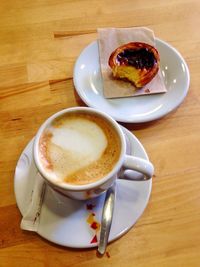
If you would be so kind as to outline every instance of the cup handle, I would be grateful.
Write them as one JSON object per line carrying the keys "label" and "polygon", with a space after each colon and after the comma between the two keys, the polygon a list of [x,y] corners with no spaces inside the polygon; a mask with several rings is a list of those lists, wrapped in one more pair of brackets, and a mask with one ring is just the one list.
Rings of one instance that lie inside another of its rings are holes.
{"label": "cup handle", "polygon": [[[149,179],[153,176],[154,170],[154,168],[151,162],[148,161],[141,158],[136,157],[128,155],[125,155],[125,159],[123,164],[123,168],[126,170],[127,169],[139,172],[143,174],[144,174],[145,178],[144,180],[148,180]],[[131,179],[133,179],[132,177]]]}

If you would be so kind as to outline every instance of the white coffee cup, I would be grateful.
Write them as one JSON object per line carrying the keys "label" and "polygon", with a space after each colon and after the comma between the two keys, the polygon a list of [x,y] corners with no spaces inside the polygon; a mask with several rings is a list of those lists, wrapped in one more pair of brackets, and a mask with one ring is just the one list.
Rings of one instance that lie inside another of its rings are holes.
{"label": "white coffee cup", "polygon": [[146,160],[134,156],[126,155],[126,142],[124,134],[118,123],[107,114],[92,108],[84,107],[75,107],[62,110],[48,118],[40,127],[35,137],[33,153],[36,166],[38,170],[51,188],[60,193],[71,198],[83,200],[90,198],[96,197],[111,187],[117,178],[118,172],[123,168],[124,170],[128,169],[140,172],[148,179],[152,177],[154,169],[152,163]]}

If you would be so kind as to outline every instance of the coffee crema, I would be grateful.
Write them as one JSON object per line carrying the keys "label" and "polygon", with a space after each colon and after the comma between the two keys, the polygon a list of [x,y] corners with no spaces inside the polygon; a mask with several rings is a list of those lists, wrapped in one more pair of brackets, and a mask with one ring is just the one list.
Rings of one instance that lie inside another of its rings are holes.
{"label": "coffee crema", "polygon": [[88,184],[96,181],[107,175],[113,168],[116,163],[118,162],[121,150],[121,143],[117,132],[110,123],[98,115],[81,112],[69,112],[55,119],[50,126],[45,129],[39,140],[39,156],[44,169],[55,183],[63,183],[63,182],[75,185],[79,185]]}

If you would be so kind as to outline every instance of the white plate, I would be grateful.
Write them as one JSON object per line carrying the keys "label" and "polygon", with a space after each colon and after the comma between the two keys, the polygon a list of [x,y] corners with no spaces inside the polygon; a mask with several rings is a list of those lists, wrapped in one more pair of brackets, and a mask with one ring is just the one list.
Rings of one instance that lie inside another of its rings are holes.
{"label": "white plate", "polygon": [[161,62],[161,71],[163,75],[166,87],[168,91],[162,94],[143,96],[112,99],[105,99],[103,95],[103,90],[102,79],[100,70],[98,46],[97,41],[93,42],[82,51],[76,62],[74,70],[74,84],[78,94],[85,103],[89,106],[103,111],[112,116],[116,120],[122,122],[127,122],[138,123],[145,122],[157,119],[167,114],[179,106],[185,97],[189,88],[190,77],[188,68],[186,62],[177,50],[170,45],[163,41],[156,39],[156,46],[160,54]]}
{"label": "white plate", "polygon": [[[93,212],[98,223],[99,221],[100,223],[105,194],[95,199],[86,201],[79,201],[71,200],[65,197],[57,196],[47,185],[40,216],[40,222],[38,230],[38,234],[44,238],[59,245],[76,248],[85,248],[97,246],[97,243],[90,243],[96,233],[87,222],[88,216]],[[115,205],[113,221],[110,234],[109,242],[114,240],[124,234],[132,227],[142,214],[149,200],[152,184],[152,180],[138,182],[118,179],[117,182],[116,201]],[[30,202],[31,194],[35,179],[37,175],[37,170],[33,161],[32,152],[33,139],[27,146],[23,152],[17,164],[14,181],[14,185],[16,200],[20,211],[23,215],[26,210],[27,204]],[[133,134],[124,128],[123,128],[129,143],[129,150],[131,154],[148,160],[148,157],[142,145]],[[87,210],[87,204],[92,204],[96,206],[91,210]]]}

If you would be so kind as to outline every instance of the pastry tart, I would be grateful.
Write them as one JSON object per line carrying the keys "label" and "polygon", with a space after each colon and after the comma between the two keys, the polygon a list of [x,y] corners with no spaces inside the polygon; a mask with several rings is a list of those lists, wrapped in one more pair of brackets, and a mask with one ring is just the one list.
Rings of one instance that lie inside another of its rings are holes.
{"label": "pastry tart", "polygon": [[130,43],[123,45],[119,47],[110,55],[108,63],[112,70],[113,76],[118,79],[122,79],[130,82],[134,84],[138,88],[142,87],[148,83],[154,78],[157,73],[159,69],[160,59],[159,54],[155,47],[145,43],[139,42],[130,42]]}

